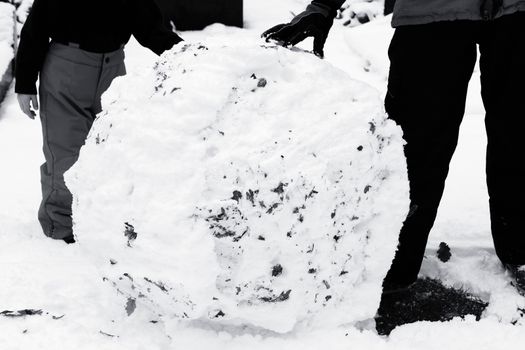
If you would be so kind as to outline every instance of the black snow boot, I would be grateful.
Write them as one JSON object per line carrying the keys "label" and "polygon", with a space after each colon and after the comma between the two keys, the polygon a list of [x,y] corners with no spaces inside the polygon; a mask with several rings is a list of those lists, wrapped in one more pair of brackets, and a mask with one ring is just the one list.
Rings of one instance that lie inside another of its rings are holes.
{"label": "black snow boot", "polygon": [[504,264],[505,269],[507,270],[512,280],[511,284],[516,288],[521,295],[525,296],[525,265],[520,265]]}
{"label": "black snow boot", "polygon": [[73,235],[63,238],[63,241],[67,243],[68,244],[72,244],[76,242],[74,236]]}

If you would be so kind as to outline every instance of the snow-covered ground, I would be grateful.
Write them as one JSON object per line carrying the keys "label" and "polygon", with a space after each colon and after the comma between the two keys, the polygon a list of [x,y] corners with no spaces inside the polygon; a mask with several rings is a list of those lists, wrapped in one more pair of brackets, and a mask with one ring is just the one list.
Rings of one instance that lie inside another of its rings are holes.
{"label": "snow-covered ground", "polygon": [[[122,297],[101,280],[96,264],[86,256],[80,245],[69,245],[43,237],[35,216],[39,201],[39,166],[42,161],[40,125],[24,116],[19,110],[12,90],[0,110],[0,163],[2,167],[0,187],[0,311],[30,309],[43,310],[41,315],[11,318],[0,315],[0,349],[200,349],[349,349],[463,349],[467,347],[479,349],[502,349],[519,346],[525,341],[525,329],[518,310],[525,307],[525,300],[512,289],[496,258],[492,247],[484,175],[484,153],[483,108],[479,95],[479,74],[477,70],[472,80],[465,120],[462,127],[459,147],[453,161],[444,199],[431,238],[422,271],[424,275],[441,278],[446,284],[464,287],[491,303],[480,322],[470,319],[439,323],[421,322],[397,328],[388,338],[378,336],[369,324],[357,328],[346,326],[283,334],[238,327],[214,327],[198,322],[182,326],[175,322],[165,322],[153,317],[147,309],[139,307],[128,317],[127,312],[132,306],[122,303]],[[387,18],[351,30],[336,23],[327,44],[326,60],[346,72],[353,78],[366,82],[384,95],[388,70],[386,51],[392,33]],[[290,11],[298,12],[304,5],[303,0],[248,0],[246,4],[247,32],[255,34],[278,22],[290,19]],[[155,57],[131,42],[127,49],[127,63],[129,71],[146,71],[155,63]],[[451,244],[453,258],[447,263],[439,262],[434,256],[440,240]],[[206,40],[201,32],[182,33],[188,43]],[[309,49],[310,42],[301,46]],[[234,36],[227,40],[236,41]]]}

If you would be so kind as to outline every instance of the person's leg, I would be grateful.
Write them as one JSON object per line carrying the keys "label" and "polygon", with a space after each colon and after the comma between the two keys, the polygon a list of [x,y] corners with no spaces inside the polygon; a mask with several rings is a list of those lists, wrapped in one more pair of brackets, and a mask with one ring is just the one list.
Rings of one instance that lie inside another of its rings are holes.
{"label": "person's leg", "polygon": [[[41,109],[40,113],[43,129],[44,153],[46,162],[41,166],[41,177],[43,198],[40,207],[38,216],[44,232],[47,236],[57,239],[63,239],[72,236],[71,204],[72,200],[71,194],[65,185],[63,175],[76,161],[81,147],[88,133],[94,118],[89,109],[93,97],[95,93],[97,75],[95,70],[92,75],[77,64],[54,55],[52,49],[48,55],[40,77],[40,91]],[[76,79],[81,81],[82,89],[76,89],[73,83]]]}
{"label": "person's leg", "polygon": [[488,138],[487,157],[487,181],[490,200],[490,208],[493,237],[497,254],[504,264],[525,265],[525,145],[523,141],[523,132],[525,128],[525,101],[524,97],[525,71],[525,14],[523,12],[501,18],[485,25],[480,43],[482,94],[486,112],[486,126]]}
{"label": "person's leg", "polygon": [[403,129],[406,142],[405,153],[407,160],[410,189],[411,209],[400,234],[398,250],[390,270],[384,282],[384,289],[388,290],[409,285],[416,281],[422,261],[429,233],[433,225],[444,188],[451,158],[456,148],[460,124],[464,113],[467,88],[475,65],[477,53],[475,35],[478,26],[477,22],[457,21],[397,28],[389,50],[391,63],[388,88],[385,105],[389,117],[397,122]]}
{"label": "person's leg", "polygon": [[72,195],[64,183],[64,173],[77,161],[80,150],[84,143],[97,113],[101,111],[100,99],[103,92],[108,88],[115,77],[126,74],[123,61],[124,55],[122,49],[106,55],[95,54],[58,44],[52,44],[49,54],[41,74],[40,98],[42,102],[41,113],[44,141],[44,151],[46,162],[41,168],[43,198],[39,212],[39,219],[45,234],[53,238],[73,242],[72,219]]}

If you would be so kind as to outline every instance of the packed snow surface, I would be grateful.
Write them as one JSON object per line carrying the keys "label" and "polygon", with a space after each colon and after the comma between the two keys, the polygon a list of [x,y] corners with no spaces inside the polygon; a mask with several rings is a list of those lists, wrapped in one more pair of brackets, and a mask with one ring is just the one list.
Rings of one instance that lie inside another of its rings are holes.
{"label": "packed snow surface", "polygon": [[397,243],[397,235],[408,208],[408,187],[401,129],[385,117],[378,93],[313,55],[264,44],[238,32],[238,42],[224,46],[220,26],[215,29],[219,34],[202,43],[180,45],[168,52],[148,72],[135,72],[115,82],[103,98],[104,112],[95,123],[77,164],[66,175],[67,184],[74,194],[74,223],[79,244],[94,256],[106,282],[113,286],[132,304],[145,304],[157,314],[184,319],[203,319],[222,324],[249,325],[283,333],[298,327],[330,327],[373,318],[380,300],[381,283],[391,263]]}
{"label": "packed snow surface", "polygon": [[9,67],[14,56],[14,43],[15,17],[14,13],[15,9],[13,5],[4,2],[0,2],[0,80]]}
{"label": "packed snow surface", "polygon": [[[403,350],[440,349],[506,349],[518,347],[525,342],[524,320],[525,298],[519,295],[497,259],[490,236],[488,201],[484,174],[486,134],[483,121],[484,111],[480,96],[479,69],[476,69],[470,85],[465,118],[461,130],[458,149],[453,159],[445,193],[436,223],[430,238],[420,275],[440,279],[445,285],[464,289],[490,303],[481,320],[477,322],[471,317],[445,322],[418,322],[396,328],[388,338],[376,335],[372,322],[324,329],[311,329],[283,334],[242,327],[223,326],[208,322],[196,321],[188,323],[162,319],[138,302],[133,313],[133,301],[116,292],[111,283],[101,283],[101,265],[95,263],[93,248],[102,249],[109,237],[100,237],[100,245],[86,250],[85,241],[72,245],[48,239],[42,234],[36,216],[40,198],[39,167],[42,162],[40,122],[28,119],[20,111],[12,88],[0,109],[0,150],[0,162],[7,169],[1,173],[0,190],[0,293],[0,349],[13,350],[24,349],[134,349],[201,349],[212,350],[325,349],[336,350],[359,349]],[[388,69],[387,47],[393,32],[387,17],[356,28],[343,27],[344,20],[335,21],[325,48],[326,60],[343,70],[351,77],[365,82],[385,94]],[[261,42],[256,36],[272,25],[290,20],[293,14],[303,10],[308,0],[245,0],[245,31],[253,36],[253,42]],[[132,40],[126,49],[129,78],[137,74],[148,74],[157,58]],[[440,241],[446,241],[452,247],[452,258],[445,264],[435,256]],[[208,41],[212,33],[207,30],[181,33],[186,42]],[[9,317],[1,313],[5,310],[15,311],[26,309],[43,310],[31,316]],[[238,31],[222,38],[224,45],[230,46],[238,42]],[[18,17],[21,22],[27,6],[32,0],[26,0],[18,9]],[[139,96],[138,86],[130,84],[129,99]],[[311,50],[311,40],[299,46]],[[154,260],[145,257],[144,265]],[[185,257],[192,260],[190,253],[186,252]],[[138,231],[137,244],[142,235]]]}

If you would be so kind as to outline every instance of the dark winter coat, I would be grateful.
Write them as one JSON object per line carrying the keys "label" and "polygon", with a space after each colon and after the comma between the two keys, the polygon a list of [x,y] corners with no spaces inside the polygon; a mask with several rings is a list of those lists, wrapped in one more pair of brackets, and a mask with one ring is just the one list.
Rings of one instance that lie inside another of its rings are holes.
{"label": "dark winter coat", "polygon": [[424,24],[441,21],[464,20],[489,20],[521,11],[525,11],[525,0],[396,0],[393,15],[392,25],[395,27],[406,25]]}
{"label": "dark winter coat", "polygon": [[[424,24],[443,21],[462,20],[490,20],[521,11],[525,11],[525,0],[396,0],[393,15],[392,26],[396,27],[408,25]],[[315,0],[312,2],[332,10],[340,7],[344,4],[345,0]]]}
{"label": "dark winter coat", "polygon": [[182,40],[176,34],[165,28],[162,15],[154,0],[35,0],[31,11],[22,30],[20,43],[16,61],[16,92],[26,94],[36,94],[36,82],[47,52],[50,38],[59,43],[76,43],[83,50],[95,53],[107,53],[117,50],[127,43],[132,35],[142,44],[158,54],[170,48]]}

